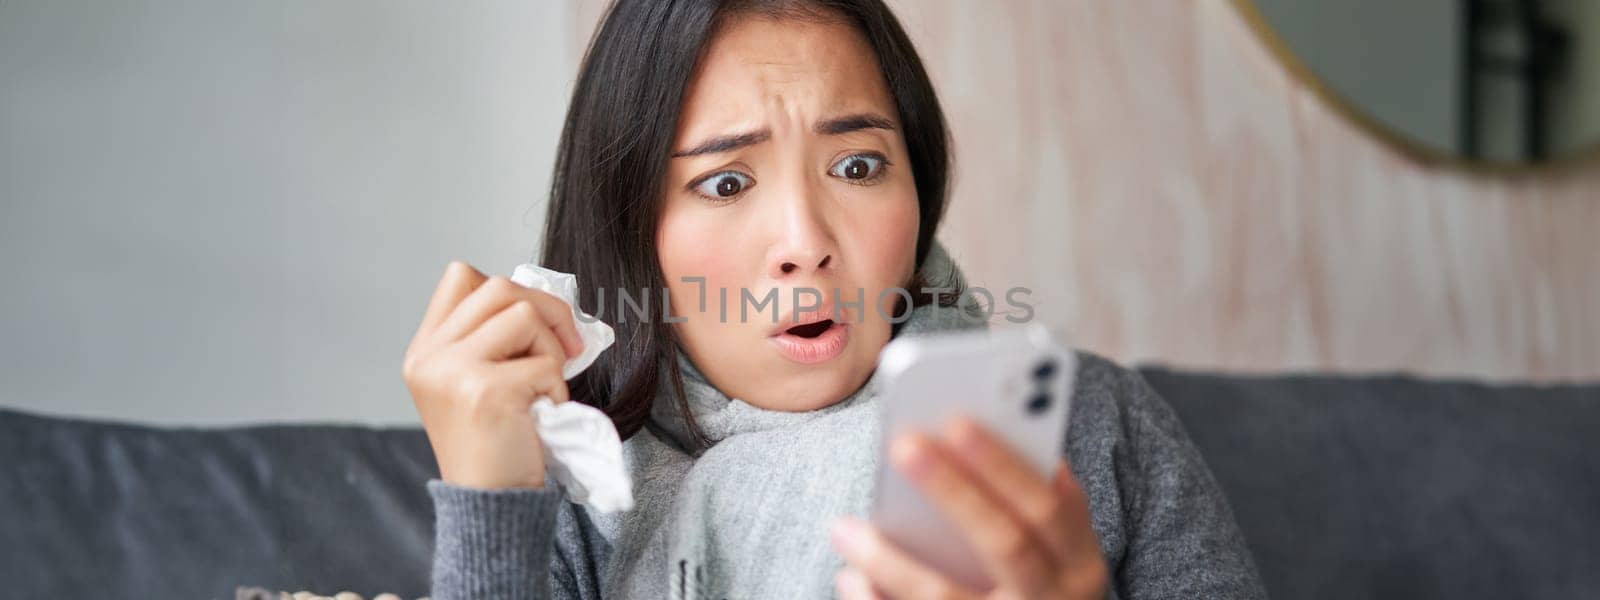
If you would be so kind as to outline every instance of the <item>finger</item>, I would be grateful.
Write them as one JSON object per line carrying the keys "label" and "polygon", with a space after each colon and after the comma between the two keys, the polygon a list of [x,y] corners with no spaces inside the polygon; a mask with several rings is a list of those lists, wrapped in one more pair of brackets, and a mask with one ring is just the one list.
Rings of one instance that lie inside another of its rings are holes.
{"label": "finger", "polygon": [[542,318],[543,322],[552,328],[567,354],[574,355],[582,351],[582,343],[577,333],[569,305],[560,299],[540,291],[530,289],[503,277],[495,276],[488,279],[464,299],[444,321],[433,335],[445,343],[457,341],[464,337],[493,315],[515,302],[525,300],[529,301]]}
{"label": "finger", "polygon": [[1111,581],[1111,575],[1100,549],[1098,539],[1093,530],[1088,507],[1088,497],[1073,477],[1066,459],[1058,463],[1054,483],[1056,492],[1066,505],[1069,550],[1067,561],[1059,575],[1059,587],[1067,597],[1104,598]]}
{"label": "finger", "polygon": [[518,301],[505,308],[480,326],[460,342],[471,356],[494,360],[518,357],[523,355],[549,356],[564,364],[566,357],[564,351],[531,303],[526,301]]}
{"label": "finger", "polygon": [[1065,559],[1071,573],[1074,567],[1081,568],[1090,565],[1104,568],[1104,561],[1099,545],[1098,538],[1094,531],[1090,515],[1088,497],[1071,472],[1068,462],[1064,458],[1058,464],[1053,483],[1054,490],[1063,507],[1065,536],[1069,549]]}
{"label": "finger", "polygon": [[481,272],[461,261],[452,261],[446,266],[439,282],[436,286],[424,314],[422,322],[418,329],[418,338],[427,338],[464,298],[480,285],[486,278]]}
{"label": "finger", "polygon": [[838,572],[835,577],[835,589],[838,596],[845,600],[879,600],[883,598],[874,589],[869,579],[859,571],[850,567],[846,567]]}
{"label": "finger", "polygon": [[580,355],[583,349],[583,342],[577,330],[574,318],[574,309],[572,305],[551,294],[529,290],[533,296],[535,305],[544,321],[555,334],[555,340],[559,342],[568,356]]}
{"label": "finger", "polygon": [[541,396],[549,397],[553,402],[559,403],[566,402],[569,398],[568,389],[561,373],[561,363],[548,356],[532,356],[513,360],[498,362],[487,367],[498,385],[504,386],[506,401],[513,402],[517,408],[525,410]]}
{"label": "finger", "polygon": [[970,598],[975,595],[951,581],[943,575],[915,560],[892,544],[867,523],[851,517],[843,517],[833,523],[830,534],[833,545],[850,566],[866,578],[881,595],[897,599],[947,599]]}
{"label": "finger", "polygon": [[989,493],[983,483],[937,443],[920,434],[910,433],[898,437],[890,447],[890,460],[948,517],[964,532],[975,548],[986,569],[1000,585],[1021,592],[1024,597],[1042,597],[1053,588],[1058,567],[1049,549],[1032,534],[1031,528],[1011,513],[1001,500]]}
{"label": "finger", "polygon": [[1068,505],[1058,493],[1053,483],[1040,474],[1032,465],[1012,449],[969,418],[956,418],[945,429],[945,437],[968,472],[976,474],[993,496],[1006,500],[1010,510],[1030,528],[1033,534],[1049,548],[1058,565],[1065,563],[1072,534],[1068,526],[1068,519],[1074,509],[1086,512],[1086,505],[1078,507]]}

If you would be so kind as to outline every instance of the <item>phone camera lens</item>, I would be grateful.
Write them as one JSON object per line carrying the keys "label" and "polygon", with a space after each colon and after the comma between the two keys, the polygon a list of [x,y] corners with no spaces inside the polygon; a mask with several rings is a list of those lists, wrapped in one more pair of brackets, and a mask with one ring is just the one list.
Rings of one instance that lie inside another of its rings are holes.
{"label": "phone camera lens", "polygon": [[1039,393],[1031,398],[1027,404],[1027,409],[1029,414],[1036,415],[1046,412],[1051,404],[1051,396],[1047,393]]}
{"label": "phone camera lens", "polygon": [[1033,378],[1036,380],[1045,380],[1051,378],[1055,373],[1057,366],[1055,361],[1051,360],[1045,360],[1038,364],[1033,371]]}

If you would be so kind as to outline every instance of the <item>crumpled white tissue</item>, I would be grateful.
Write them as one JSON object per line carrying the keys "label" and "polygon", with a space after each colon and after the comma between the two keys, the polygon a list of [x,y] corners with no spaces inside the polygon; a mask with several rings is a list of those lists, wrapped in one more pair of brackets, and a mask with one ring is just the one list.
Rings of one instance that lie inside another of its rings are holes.
{"label": "crumpled white tissue", "polygon": [[[633,506],[632,483],[623,461],[620,437],[611,421],[601,410],[576,402],[555,403],[547,397],[540,397],[532,405],[544,454],[547,474],[561,484],[569,500],[590,506],[605,513],[630,510]],[[545,292],[565,301],[572,311],[574,322],[584,347],[581,353],[566,360],[562,370],[564,379],[570,379],[592,364],[599,354],[614,343],[614,333],[610,326],[579,311],[577,302],[578,288],[575,276],[530,264],[515,266],[511,280],[524,286]]]}

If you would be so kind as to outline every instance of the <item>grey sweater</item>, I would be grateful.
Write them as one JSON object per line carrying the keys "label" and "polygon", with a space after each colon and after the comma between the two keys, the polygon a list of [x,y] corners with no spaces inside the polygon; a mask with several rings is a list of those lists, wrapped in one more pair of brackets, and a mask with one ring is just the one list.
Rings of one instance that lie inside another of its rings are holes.
{"label": "grey sweater", "polygon": [[[688,404],[711,447],[694,449],[679,410],[668,394],[658,395],[647,426],[624,443],[624,460],[634,479],[635,509],[609,516],[564,501],[559,489],[486,491],[429,481],[437,517],[432,596],[437,600],[469,598],[672,598],[676,600],[831,597],[833,576],[844,565],[828,543],[827,524],[840,515],[866,516],[879,466],[880,429],[875,376],[849,397],[822,409],[800,413],[766,410],[723,395],[683,355],[679,356]],[[1063,453],[1090,500],[1091,521],[1120,598],[1261,598],[1265,595],[1224,496],[1173,412],[1138,375],[1091,354],[1081,353]],[[895,333],[897,337],[985,326],[963,317],[958,309],[922,306]],[[941,247],[922,266],[931,281],[962,278]]]}
{"label": "grey sweater", "polygon": [[[849,458],[831,454],[817,461],[744,463],[748,479],[726,478],[728,459],[706,458],[719,449],[746,450],[752,444],[805,443],[804,430],[815,427],[837,440],[839,423],[871,421],[868,411],[850,414],[864,405],[854,397],[807,419],[756,427],[710,425],[712,438],[723,436],[709,452],[682,462],[654,459],[654,464],[640,464],[645,445],[669,447],[673,434],[658,427],[639,433],[627,443],[641,507],[618,518],[605,518],[563,500],[558,489],[487,491],[463,488],[435,480],[427,484],[436,506],[436,550],[433,575],[433,598],[571,598],[630,597],[714,598],[831,596],[831,572],[841,565],[827,548],[826,513],[800,523],[784,510],[786,498],[805,511],[848,488],[870,487],[875,462],[819,482],[809,466]],[[1224,496],[1173,412],[1140,376],[1095,355],[1081,352],[1065,455],[1090,499],[1091,520],[1120,598],[1261,598],[1265,595]],[[677,470],[697,470],[705,460],[715,465],[706,478]],[[742,407],[731,420],[745,422],[754,414]],[[864,514],[864,499],[840,513]],[[778,523],[738,522],[748,516]],[[759,546],[771,552],[751,554]]]}

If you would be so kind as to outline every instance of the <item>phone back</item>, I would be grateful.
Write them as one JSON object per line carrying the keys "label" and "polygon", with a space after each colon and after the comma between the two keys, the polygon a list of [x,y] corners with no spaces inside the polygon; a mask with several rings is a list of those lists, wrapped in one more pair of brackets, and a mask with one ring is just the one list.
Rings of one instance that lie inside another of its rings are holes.
{"label": "phone back", "polygon": [[886,346],[879,359],[880,401],[884,427],[872,521],[897,546],[960,583],[982,590],[992,586],[964,533],[949,520],[888,462],[887,449],[894,437],[909,430],[934,433],[954,416],[968,415],[1027,459],[1044,477],[1050,477],[1063,454],[1076,367],[1076,355],[1054,340],[1042,325],[896,339]]}

